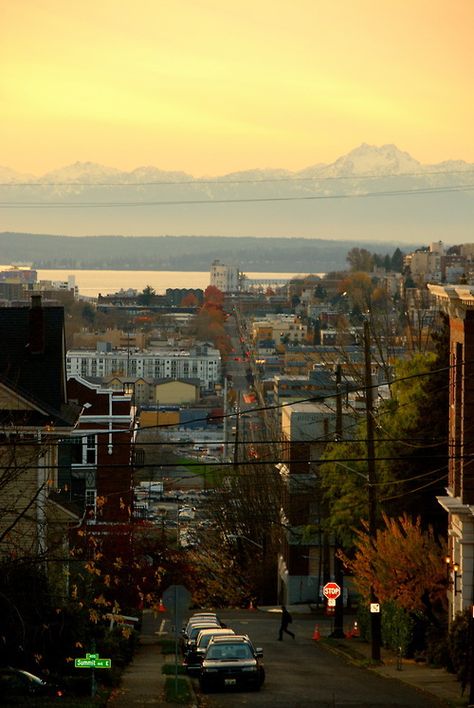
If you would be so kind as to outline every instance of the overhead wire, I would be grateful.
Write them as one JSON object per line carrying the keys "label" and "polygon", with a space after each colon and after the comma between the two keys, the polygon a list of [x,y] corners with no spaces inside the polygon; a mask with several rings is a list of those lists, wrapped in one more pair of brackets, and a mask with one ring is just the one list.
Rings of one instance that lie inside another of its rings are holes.
{"label": "overhead wire", "polygon": [[237,179],[230,179],[225,175],[220,178],[197,178],[178,180],[141,180],[128,182],[124,181],[110,181],[96,182],[75,180],[63,181],[41,181],[1,182],[0,187],[45,187],[58,186],[113,187],[163,186],[200,185],[216,184],[224,186],[231,184],[249,184],[290,182],[311,182],[351,180],[355,181],[369,179],[383,179],[407,177],[428,177],[435,176],[468,175],[474,174],[474,170],[441,170],[410,172],[402,172],[394,174],[382,174],[370,173],[351,175],[332,175],[325,176],[321,175],[301,176],[260,177]]}
{"label": "overhead wire", "polygon": [[33,209],[70,209],[93,208],[136,208],[157,206],[190,205],[214,205],[219,204],[281,202],[332,200],[409,196],[470,191],[474,189],[474,183],[465,185],[455,185],[448,187],[426,187],[415,189],[385,190],[385,191],[330,194],[323,194],[257,197],[222,198],[210,199],[186,199],[125,202],[121,201],[95,202],[0,202],[0,208],[7,209],[20,208]]}

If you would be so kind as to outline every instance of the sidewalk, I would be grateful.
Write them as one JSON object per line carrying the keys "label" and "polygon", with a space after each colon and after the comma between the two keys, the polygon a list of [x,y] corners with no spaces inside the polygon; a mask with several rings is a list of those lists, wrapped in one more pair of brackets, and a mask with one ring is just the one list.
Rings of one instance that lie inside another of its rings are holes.
{"label": "sidewalk", "polygon": [[[164,691],[165,677],[161,670],[167,660],[161,649],[160,640],[164,635],[157,628],[157,617],[151,612],[145,612],[137,651],[132,661],[124,672],[120,687],[114,690],[107,704],[107,708],[121,708],[158,706],[166,708],[176,708],[177,703],[167,703],[164,698]],[[197,705],[194,699],[188,706]]]}
{"label": "sidewalk", "polygon": [[[403,659],[400,665],[395,653],[382,648],[381,653],[382,664],[378,666],[371,666],[371,647],[369,643],[356,638],[337,640],[329,639],[330,628],[324,620],[319,625],[321,632],[321,648],[337,653],[353,663],[361,664],[368,670],[376,672],[381,676],[394,679],[410,685],[441,700],[445,701],[451,706],[460,708],[468,705],[468,698],[469,686],[464,696],[461,696],[461,687],[455,676],[442,668],[435,668],[413,660]],[[294,615],[311,613],[309,605],[292,605],[287,607],[288,611]],[[260,610],[268,612],[279,612],[281,607],[259,607]]]}

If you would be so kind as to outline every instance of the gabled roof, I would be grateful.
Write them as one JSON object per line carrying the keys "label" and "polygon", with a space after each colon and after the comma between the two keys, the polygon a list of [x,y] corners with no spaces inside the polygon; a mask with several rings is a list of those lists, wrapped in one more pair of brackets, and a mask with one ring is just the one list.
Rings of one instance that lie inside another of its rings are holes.
{"label": "gabled roof", "polygon": [[196,388],[199,388],[201,383],[198,378],[158,378],[154,380],[154,385],[158,386],[170,384],[181,383],[187,384]]}

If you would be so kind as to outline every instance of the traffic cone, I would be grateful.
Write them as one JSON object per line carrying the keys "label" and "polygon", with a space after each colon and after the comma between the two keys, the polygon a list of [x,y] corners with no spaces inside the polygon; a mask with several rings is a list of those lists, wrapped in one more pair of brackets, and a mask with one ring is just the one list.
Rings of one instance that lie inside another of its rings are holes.
{"label": "traffic cone", "polygon": [[316,623],[313,634],[312,639],[316,641],[319,641],[321,637],[319,627],[318,623],[317,625]]}
{"label": "traffic cone", "polygon": [[255,607],[252,600],[250,600],[248,610],[253,611],[255,611],[256,608]]}
{"label": "traffic cone", "polygon": [[353,627],[351,631],[351,636],[354,637],[360,637],[360,632],[357,621],[354,621]]}
{"label": "traffic cone", "polygon": [[160,599],[158,608],[158,612],[162,612],[160,613],[166,612],[166,609],[163,603],[163,601],[164,600]]}

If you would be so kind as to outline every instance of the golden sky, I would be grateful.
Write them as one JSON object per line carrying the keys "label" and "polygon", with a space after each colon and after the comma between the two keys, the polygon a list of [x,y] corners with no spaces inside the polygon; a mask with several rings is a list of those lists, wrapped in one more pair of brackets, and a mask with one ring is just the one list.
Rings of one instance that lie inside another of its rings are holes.
{"label": "golden sky", "polygon": [[258,167],[300,169],[318,162],[330,162],[363,142],[374,144],[394,143],[423,163],[453,158],[474,161],[474,41],[474,0],[220,0],[0,0],[0,165],[36,175],[73,162],[89,160],[125,170],[148,164],[167,170],[183,170],[199,177]]}

